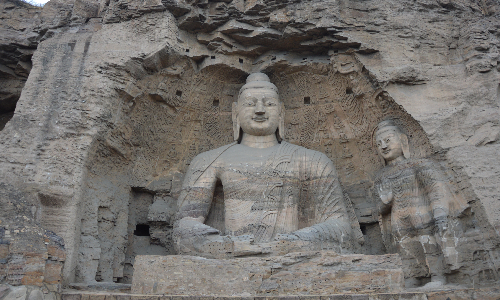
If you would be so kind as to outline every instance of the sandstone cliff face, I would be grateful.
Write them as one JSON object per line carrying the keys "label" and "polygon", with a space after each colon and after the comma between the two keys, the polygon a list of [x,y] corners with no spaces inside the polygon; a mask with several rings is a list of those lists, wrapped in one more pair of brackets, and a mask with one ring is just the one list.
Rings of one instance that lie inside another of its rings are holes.
{"label": "sandstone cliff face", "polygon": [[[287,111],[287,141],[326,153],[335,162],[344,190],[352,202],[365,235],[364,254],[386,253],[381,241],[374,200],[370,191],[375,173],[383,166],[371,143],[373,128],[382,117],[396,116],[405,124],[414,157],[433,157],[446,170],[457,194],[467,199],[472,209],[462,216],[466,234],[458,239],[460,269],[452,275],[451,281],[467,284],[473,281],[489,284],[499,279],[500,183],[499,106],[500,97],[499,76],[500,10],[496,1],[455,1],[433,0],[403,1],[211,1],[153,0],[61,1],[51,0],[42,10],[11,8],[33,17],[19,17],[24,25],[5,25],[6,39],[1,43],[11,57],[0,61],[5,66],[0,83],[1,100],[20,94],[14,115],[0,133],[0,183],[13,192],[0,194],[2,206],[0,226],[12,233],[34,225],[52,231],[64,239],[66,255],[63,278],[67,282],[90,282],[94,280],[129,282],[135,254],[170,254],[169,214],[187,166],[196,154],[231,142],[231,106],[247,74],[256,71],[266,72],[279,89]],[[153,204],[164,207],[165,217],[148,220],[148,207]],[[33,241],[38,239],[14,234],[8,240]],[[141,236],[138,225],[148,225],[151,237]],[[5,13],[14,1],[5,3],[4,20],[16,20]],[[31,70],[26,66],[35,47]],[[27,276],[24,268],[19,276]]]}
{"label": "sandstone cliff face", "polygon": [[33,38],[37,36],[31,34],[37,18],[41,11],[41,8],[32,7],[20,1],[18,2],[2,2],[0,5],[1,13],[0,32],[1,30],[0,43],[0,51],[1,55],[0,64],[0,128],[3,128],[6,122],[11,118],[25,82],[31,69],[31,57],[36,48],[36,43]]}

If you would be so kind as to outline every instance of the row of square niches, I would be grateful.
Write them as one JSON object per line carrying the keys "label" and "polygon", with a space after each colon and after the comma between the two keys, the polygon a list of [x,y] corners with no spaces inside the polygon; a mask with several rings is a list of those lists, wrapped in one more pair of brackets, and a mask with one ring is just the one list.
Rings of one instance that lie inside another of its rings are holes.
{"label": "row of square niches", "polygon": [[[245,61],[241,58],[239,58],[239,63],[243,63]],[[190,52],[190,49],[185,49],[185,52],[188,53]],[[212,55],[211,58],[212,59],[216,59],[216,56]]]}
{"label": "row of square niches", "polygon": [[[306,106],[307,105],[311,104],[311,98],[309,97],[305,97],[303,98],[303,102]],[[217,107],[218,107],[220,103],[219,98],[218,100],[217,98],[213,100],[212,106]],[[352,94],[352,89],[348,88],[346,91],[346,94]],[[180,97],[182,96],[182,91],[179,91],[179,89],[176,93],[177,96]]]}
{"label": "row of square niches", "polygon": [[[305,105],[307,105],[311,104],[311,98],[307,96],[303,99]],[[213,101],[213,105],[214,107],[218,107],[219,105],[219,99],[214,99]],[[353,92],[352,88],[348,87],[347,89],[346,87],[346,94],[353,94]],[[182,95],[182,91],[178,90],[176,92],[176,96],[181,97]]]}
{"label": "row of square niches", "polygon": [[[239,63],[243,63],[245,61],[241,58],[239,58]],[[190,49],[185,49],[185,52],[188,53],[190,52]],[[215,59],[217,57],[212,55],[211,58],[211,59]],[[276,57],[275,56],[270,59],[272,60],[276,60]],[[334,53],[338,53],[339,52],[338,50],[334,50]],[[302,58],[302,60],[307,60],[307,58]]]}

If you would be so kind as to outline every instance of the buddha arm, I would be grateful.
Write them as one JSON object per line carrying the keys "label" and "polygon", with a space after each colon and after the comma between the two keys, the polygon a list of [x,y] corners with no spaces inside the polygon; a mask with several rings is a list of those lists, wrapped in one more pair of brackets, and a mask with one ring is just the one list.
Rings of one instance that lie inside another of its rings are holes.
{"label": "buddha arm", "polygon": [[342,245],[344,241],[350,240],[352,234],[352,230],[343,198],[343,194],[334,165],[330,159],[323,154],[319,154],[311,163],[307,171],[310,172],[309,179],[305,182],[307,187],[307,191],[301,201],[305,201],[312,204],[314,209],[313,214],[310,219],[309,226],[296,231],[293,234],[297,235],[301,240],[316,241],[324,241],[337,242]]}
{"label": "buddha arm", "polygon": [[447,222],[447,218],[449,214],[449,202],[455,200],[448,186],[444,175],[439,168],[432,160],[428,160],[423,163],[419,173],[418,172],[419,178],[418,179],[424,189],[424,191],[428,198],[430,203],[430,208],[433,214],[434,220],[438,222]]}
{"label": "buddha arm", "polygon": [[195,158],[186,175],[178,201],[178,205],[179,211],[176,219],[180,220],[184,218],[191,218],[198,219],[203,223],[209,212],[212,201],[217,179],[215,172],[215,168],[210,167],[203,171],[196,170],[196,165]]}
{"label": "buddha arm", "polygon": [[209,212],[217,179],[216,172],[216,168],[209,166],[208,168],[203,166],[204,161],[202,156],[196,156],[193,160],[186,175],[178,202],[179,209],[175,219],[173,235],[175,248],[179,254],[196,254],[200,250],[194,245],[209,236],[218,235],[220,231],[207,225],[203,224]]}

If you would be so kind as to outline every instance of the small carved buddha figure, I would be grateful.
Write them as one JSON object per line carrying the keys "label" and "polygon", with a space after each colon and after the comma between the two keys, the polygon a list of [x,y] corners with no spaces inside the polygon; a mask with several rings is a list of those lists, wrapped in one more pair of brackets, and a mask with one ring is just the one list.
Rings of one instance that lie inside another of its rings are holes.
{"label": "small carved buddha figure", "polygon": [[375,132],[375,139],[378,151],[385,161],[386,167],[379,171],[375,183],[375,192],[380,200],[382,233],[388,243],[387,248],[396,250],[402,256],[406,287],[414,287],[420,285],[421,280],[432,279],[424,286],[427,288],[436,287],[446,283],[445,271],[449,266],[448,255],[442,251],[453,251],[454,247],[444,246],[449,244],[449,220],[456,215],[457,210],[463,210],[466,205],[453,195],[447,183],[444,175],[435,162],[429,159],[410,159],[408,138],[392,120],[387,120],[379,123]]}
{"label": "small carved buddha figure", "polygon": [[[178,253],[208,257],[222,257],[269,253],[282,253],[304,246],[307,250],[328,249],[346,252],[352,242],[352,228],[343,198],[342,191],[333,162],[322,153],[282,141],[284,126],[284,109],[275,86],[264,73],[255,73],[250,75],[239,93],[238,102],[233,104],[234,143],[200,154],[194,158],[186,174],[178,203],[179,210],[174,225],[174,242]],[[219,184],[223,185],[223,228],[215,229],[205,223],[213,202],[215,187]],[[291,246],[287,249],[276,250],[282,243]]]}

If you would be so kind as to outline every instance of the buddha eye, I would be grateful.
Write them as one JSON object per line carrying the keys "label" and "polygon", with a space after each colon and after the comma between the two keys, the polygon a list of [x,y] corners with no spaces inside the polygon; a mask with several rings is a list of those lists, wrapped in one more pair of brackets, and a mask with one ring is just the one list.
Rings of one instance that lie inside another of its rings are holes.
{"label": "buddha eye", "polygon": [[265,104],[268,106],[276,106],[276,103],[271,101],[270,101]]}
{"label": "buddha eye", "polygon": [[387,143],[391,140],[389,139],[390,138],[386,139],[386,143]]}

